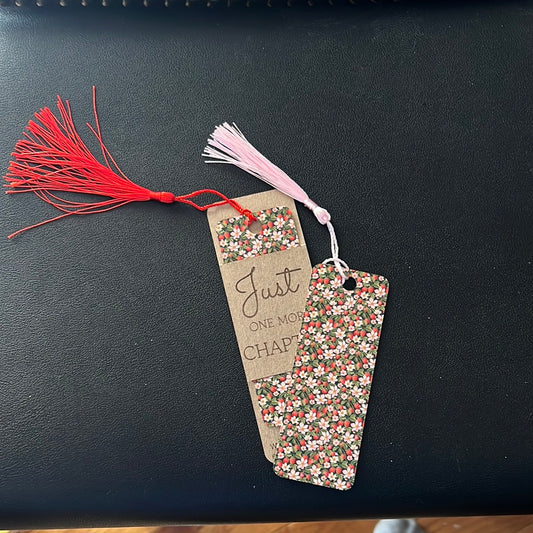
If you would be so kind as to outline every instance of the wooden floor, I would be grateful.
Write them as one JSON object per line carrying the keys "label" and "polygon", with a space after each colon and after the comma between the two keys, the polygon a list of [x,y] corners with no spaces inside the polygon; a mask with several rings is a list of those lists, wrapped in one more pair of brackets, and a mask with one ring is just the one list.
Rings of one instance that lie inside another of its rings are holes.
{"label": "wooden floor", "polygon": [[[330,522],[288,523],[242,525],[224,525],[140,528],[114,528],[102,529],[29,531],[25,533],[372,533],[377,520],[356,520],[352,521]],[[533,515],[525,515],[521,516],[485,517],[451,518],[425,518],[416,520],[426,533],[533,533]]]}

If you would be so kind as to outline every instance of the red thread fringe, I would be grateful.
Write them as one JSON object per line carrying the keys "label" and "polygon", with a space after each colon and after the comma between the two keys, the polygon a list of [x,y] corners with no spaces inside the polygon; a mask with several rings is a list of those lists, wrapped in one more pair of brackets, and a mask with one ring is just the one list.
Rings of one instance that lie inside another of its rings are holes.
{"label": "red thread fringe", "polygon": [[[4,185],[7,194],[31,192],[63,213],[48,220],[29,226],[12,234],[7,238],[11,238],[23,232],[71,215],[85,215],[105,212],[132,202],[154,200],[166,203],[178,202],[187,204],[202,211],[215,206],[229,204],[241,214],[247,216],[250,222],[256,219],[249,210],[244,209],[236,202],[215,190],[205,189],[181,196],[175,196],[171,193],[151,191],[132,182],[120,169],[103,142],[96,107],[95,89],[93,86],[93,109],[96,127],[87,124],[99,143],[105,164],[99,162],[83,142],[75,128],[69,103],[58,96],[57,104],[59,118],[55,116],[49,108],[41,109],[29,123],[23,139],[17,142],[13,156],[15,160],[10,163],[5,179],[8,183]],[[60,196],[59,192],[81,193],[107,197],[103,200],[91,202],[79,202],[66,199]],[[190,200],[204,193],[217,195],[222,200],[201,206]]]}

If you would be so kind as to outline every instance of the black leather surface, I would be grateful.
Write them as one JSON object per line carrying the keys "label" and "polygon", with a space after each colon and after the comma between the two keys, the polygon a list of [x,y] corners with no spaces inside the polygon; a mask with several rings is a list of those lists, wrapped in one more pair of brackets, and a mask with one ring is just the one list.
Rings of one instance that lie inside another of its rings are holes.
{"label": "black leather surface", "polygon": [[[531,274],[532,228],[532,2],[407,4],[347,8],[144,11],[0,9],[0,167],[6,169],[12,148],[34,110],[54,104],[56,93],[70,99],[79,128],[90,117],[90,86],[96,84],[103,133],[108,147],[129,177],[149,187],[183,193],[210,186],[234,196],[266,190],[264,185],[234,168],[206,166],[199,157],[209,132],[223,120],[235,121],[252,141],[333,214],[343,257],[353,267],[387,275],[391,289],[355,488],[345,493],[276,478],[263,456],[205,216],[184,206],[138,204],[105,214],[59,221],[12,240],[0,239],[1,330],[0,337],[0,523],[3,528],[190,522],[303,520],[372,516],[477,514],[532,512],[533,440]],[[1,199],[0,235],[52,216],[54,211],[32,195]],[[312,262],[328,256],[327,232],[300,208]]]}

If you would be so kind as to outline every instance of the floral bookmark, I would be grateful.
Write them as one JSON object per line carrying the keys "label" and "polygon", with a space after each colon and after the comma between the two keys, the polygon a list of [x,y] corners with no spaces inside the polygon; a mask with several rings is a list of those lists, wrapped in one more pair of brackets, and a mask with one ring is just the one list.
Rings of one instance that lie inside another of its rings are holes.
{"label": "floral bookmark", "polygon": [[343,289],[343,280],[332,265],[320,264],[313,268],[303,322],[299,337],[293,373],[274,376],[257,384],[256,388],[265,421],[281,428],[281,436],[274,468],[279,476],[347,491],[353,484],[359,453],[388,290],[388,283],[385,277],[352,270],[344,273],[356,280],[354,291]]}
{"label": "floral bookmark", "polygon": [[273,462],[279,439],[279,429],[268,427],[264,424],[256,397],[254,381],[280,373],[287,373],[293,368],[298,336],[307,294],[307,288],[311,267],[303,234],[293,200],[277,191],[269,191],[240,198],[257,221],[250,225],[246,215],[236,216],[230,207],[223,206],[208,210],[208,219],[223,281],[262,444],[266,458]]}

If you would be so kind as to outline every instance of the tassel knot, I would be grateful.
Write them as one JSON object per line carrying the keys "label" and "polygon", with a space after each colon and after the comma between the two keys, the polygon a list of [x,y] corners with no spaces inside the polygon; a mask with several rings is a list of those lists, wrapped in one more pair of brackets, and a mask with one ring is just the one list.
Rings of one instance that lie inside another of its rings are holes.
{"label": "tassel knot", "polygon": [[174,194],[168,192],[158,192],[150,191],[149,196],[151,201],[152,200],[158,201],[160,202],[170,204],[176,202]]}
{"label": "tassel knot", "polygon": [[313,201],[308,198],[303,201],[304,205],[310,210],[311,210],[317,219],[322,225],[326,225],[331,220],[331,216],[329,212],[325,209],[321,207]]}

